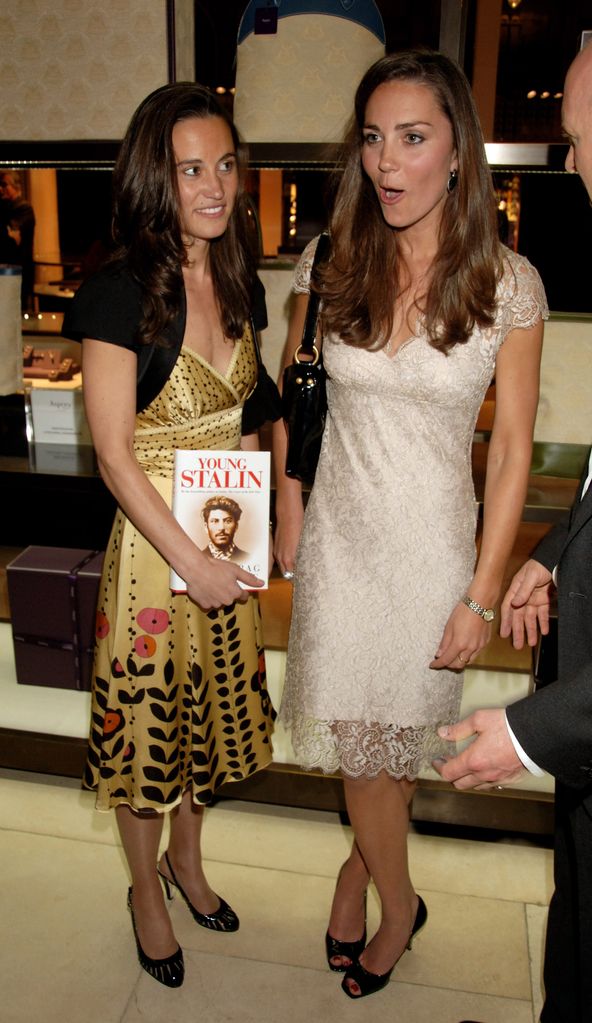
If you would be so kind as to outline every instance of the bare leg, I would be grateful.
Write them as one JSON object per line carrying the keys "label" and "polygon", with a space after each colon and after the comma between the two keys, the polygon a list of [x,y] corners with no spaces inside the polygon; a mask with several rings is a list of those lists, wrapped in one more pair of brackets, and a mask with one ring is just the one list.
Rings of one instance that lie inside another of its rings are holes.
{"label": "bare leg", "polygon": [[[203,871],[201,851],[201,834],[205,808],[193,802],[190,791],[186,791],[181,802],[171,813],[171,824],[168,850],[168,855],[174,872],[191,903],[202,913],[207,914],[215,913],[220,905],[220,901],[207,882]],[[163,854],[158,867],[164,875],[171,877]]]}
{"label": "bare leg", "polygon": [[[359,850],[357,843],[354,839],[349,857],[342,866],[338,875],[331,911],[328,929],[330,935],[340,941],[353,942],[361,938],[364,930],[364,895],[370,879],[368,870]],[[331,963],[335,966],[348,966],[352,961],[346,956],[332,956]]]}
{"label": "bare leg", "polygon": [[174,954],[178,946],[166,908],[161,885],[156,869],[159,844],[163,826],[163,814],[139,815],[126,805],[116,807],[116,817],[124,850],[131,874],[133,890],[132,896],[134,915],[140,943],[147,956],[156,959],[166,958]]}
{"label": "bare leg", "polygon": [[[417,911],[418,901],[409,876],[407,852],[407,837],[409,817],[409,805],[415,785],[405,780],[397,781],[383,772],[375,779],[344,779],[347,809],[360,853],[375,884],[381,901],[382,917],[378,930],[359,959],[366,969],[373,973],[382,974],[388,971],[403,951],[408,940]],[[350,980],[354,994],[357,986]]]}

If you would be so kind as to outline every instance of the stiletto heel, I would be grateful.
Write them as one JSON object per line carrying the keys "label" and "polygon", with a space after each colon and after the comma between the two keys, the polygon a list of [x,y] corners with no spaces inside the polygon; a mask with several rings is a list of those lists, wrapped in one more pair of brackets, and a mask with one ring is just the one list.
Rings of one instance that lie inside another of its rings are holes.
{"label": "stiletto heel", "polygon": [[[358,959],[365,947],[367,934],[366,929],[367,892],[364,892],[364,929],[361,938],[353,941],[345,941],[332,937],[328,930],[325,936],[326,957],[329,968],[334,972],[344,972],[350,968]],[[351,962],[346,965],[337,965],[331,961],[337,957],[348,958]]]}
{"label": "stiletto heel", "polygon": [[[411,949],[414,937],[425,924],[427,920],[427,909],[422,898],[418,895],[418,908],[408,941],[403,951],[390,969],[383,974],[375,974],[369,971],[358,961],[354,963],[352,967],[347,970],[342,982],[342,988],[348,997],[355,999],[367,996],[380,990],[387,985],[394,969],[406,949]],[[354,981],[359,990],[358,994],[353,993],[348,986],[348,980]]]}
{"label": "stiletto heel", "polygon": [[421,896],[418,896],[418,907],[413,927],[406,948],[407,950],[411,950],[414,937],[423,927],[427,921],[428,914],[427,913],[427,908]]}
{"label": "stiletto heel", "polygon": [[197,923],[206,928],[224,932],[233,932],[239,929],[239,920],[236,914],[228,904],[218,895],[220,906],[214,913],[206,914],[199,911],[191,902],[176,877],[167,852],[163,855],[170,874],[170,879],[157,867],[157,872],[165,886],[167,897],[171,900],[173,896],[170,889],[170,885],[174,886],[179,892]]}
{"label": "stiletto heel", "polygon": [[165,893],[168,900],[172,901],[174,897],[174,893],[172,891],[170,886],[169,879],[157,869],[157,872],[164,885]]}
{"label": "stiletto heel", "polygon": [[170,956],[162,959],[154,959],[148,956],[144,951],[139,940],[132,903],[132,887],[128,888],[127,905],[131,915],[134,938],[136,943],[138,959],[141,966],[149,975],[162,984],[168,987],[175,988],[179,987],[183,984],[184,976],[184,962],[182,949],[178,947],[176,952]]}

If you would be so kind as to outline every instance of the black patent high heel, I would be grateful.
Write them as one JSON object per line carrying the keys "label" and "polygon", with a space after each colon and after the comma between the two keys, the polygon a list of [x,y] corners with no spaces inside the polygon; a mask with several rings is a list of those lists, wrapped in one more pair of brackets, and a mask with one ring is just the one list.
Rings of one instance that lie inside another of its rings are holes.
{"label": "black patent high heel", "polygon": [[151,977],[167,987],[176,988],[182,986],[184,979],[184,962],[182,949],[178,947],[176,952],[170,956],[162,959],[153,959],[144,952],[138,936],[132,902],[132,887],[128,888],[127,905],[131,915],[133,931],[137,949],[138,959],[141,966]]}
{"label": "black patent high heel", "polygon": [[[413,938],[425,924],[427,920],[427,909],[422,898],[418,895],[418,907],[414,923],[406,947],[390,969],[383,974],[375,974],[365,969],[359,961],[355,962],[352,967],[347,970],[342,982],[342,989],[350,998],[355,999],[367,996],[380,990],[387,985],[394,969],[404,952],[412,948]],[[354,981],[359,990],[358,994],[353,993],[348,986],[348,980]]]}
{"label": "black patent high heel", "polygon": [[206,914],[199,911],[191,902],[176,877],[167,852],[163,854],[170,874],[170,879],[157,867],[157,871],[164,884],[166,895],[170,901],[174,897],[169,886],[173,885],[178,890],[196,922],[205,928],[225,932],[233,932],[238,930],[240,925],[238,916],[226,902],[218,895],[220,906],[214,913]]}
{"label": "black patent high heel", "polygon": [[[366,918],[367,894],[365,891],[364,896],[364,929],[361,938],[353,941],[345,941],[332,937],[327,929],[325,937],[325,943],[327,962],[330,969],[334,972],[344,972],[349,969],[358,959],[365,947],[367,935],[366,928]],[[348,958],[351,962],[346,965],[337,965],[331,961],[337,957]]]}

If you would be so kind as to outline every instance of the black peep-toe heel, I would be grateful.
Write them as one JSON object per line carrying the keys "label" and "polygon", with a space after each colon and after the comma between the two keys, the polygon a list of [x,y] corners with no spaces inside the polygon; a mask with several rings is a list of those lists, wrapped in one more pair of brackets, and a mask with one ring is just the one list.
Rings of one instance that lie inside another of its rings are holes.
{"label": "black peep-toe heel", "polygon": [[[407,943],[401,955],[387,972],[383,974],[375,974],[365,969],[359,961],[355,962],[346,972],[342,982],[342,988],[348,997],[355,999],[367,996],[380,990],[387,985],[394,969],[404,952],[411,949],[414,937],[425,924],[427,920],[427,909],[423,900],[419,895],[416,917]],[[355,982],[359,990],[358,994],[353,993],[350,989],[348,984],[350,980]]]}
{"label": "black peep-toe heel", "polygon": [[144,952],[138,936],[132,902],[132,888],[128,888],[127,905],[131,915],[133,931],[136,944],[139,963],[146,972],[158,982],[168,987],[175,988],[180,987],[184,980],[184,961],[182,949],[178,947],[176,952],[170,956],[162,959],[153,959]]}
{"label": "black peep-toe heel", "polygon": [[209,929],[225,932],[233,932],[238,930],[240,925],[238,916],[226,902],[218,895],[220,906],[214,913],[206,914],[199,911],[191,902],[176,877],[167,852],[163,854],[170,874],[170,879],[157,867],[157,871],[164,884],[167,899],[172,900],[173,896],[170,886],[174,886],[179,892],[195,920],[199,925]]}

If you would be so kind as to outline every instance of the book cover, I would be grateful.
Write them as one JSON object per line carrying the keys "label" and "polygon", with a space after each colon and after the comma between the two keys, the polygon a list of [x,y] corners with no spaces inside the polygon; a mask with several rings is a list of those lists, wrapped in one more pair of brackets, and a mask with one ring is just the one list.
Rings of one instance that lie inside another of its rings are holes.
{"label": "book cover", "polygon": [[[175,449],[172,511],[184,530],[207,556],[217,559],[231,561],[265,581],[263,588],[267,588],[268,582],[270,497],[270,453],[256,451],[187,450]],[[186,593],[186,584],[171,567],[170,586],[174,592]]]}

